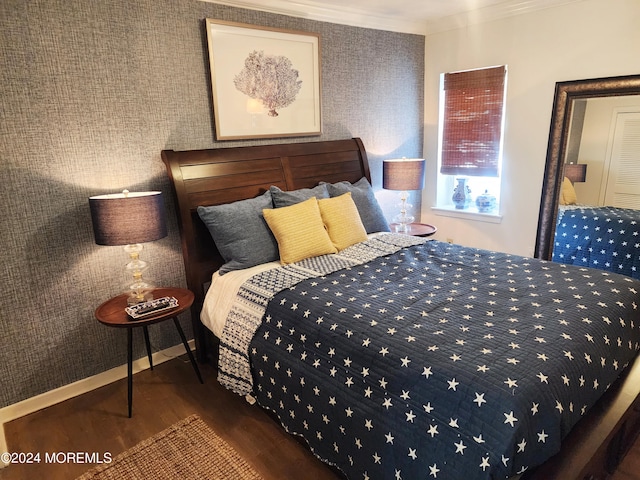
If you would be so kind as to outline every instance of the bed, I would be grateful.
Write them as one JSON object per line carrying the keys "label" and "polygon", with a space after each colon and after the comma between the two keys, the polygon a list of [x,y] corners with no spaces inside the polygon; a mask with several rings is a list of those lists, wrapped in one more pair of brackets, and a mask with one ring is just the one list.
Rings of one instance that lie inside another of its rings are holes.
{"label": "bed", "polygon": [[[326,185],[357,184],[370,179],[366,152],[360,139],[162,153],[176,196],[187,282],[196,295],[192,316],[198,359],[217,361],[222,384],[273,412],[288,432],[303,436],[312,452],[350,478],[459,478],[462,471],[467,478],[579,479],[604,478],[614,470],[638,431],[640,367],[635,357],[640,343],[639,282],[621,275],[475,249],[387,232],[367,232],[362,240],[336,251],[282,265],[260,265],[219,275],[219,269],[226,265],[197,209],[251,199],[261,202],[269,191],[294,192]],[[221,278],[245,275],[235,286],[225,316],[239,321],[216,328],[219,339],[201,322],[201,314]]]}
{"label": "bed", "polygon": [[635,278],[640,280],[640,211],[627,208],[572,205],[560,205],[558,210],[552,261],[611,271]]}

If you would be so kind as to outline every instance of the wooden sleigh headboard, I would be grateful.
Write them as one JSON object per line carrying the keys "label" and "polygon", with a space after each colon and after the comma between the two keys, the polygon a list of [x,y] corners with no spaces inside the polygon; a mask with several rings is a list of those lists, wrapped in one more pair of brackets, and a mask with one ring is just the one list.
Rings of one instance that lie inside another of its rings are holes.
{"label": "wooden sleigh headboard", "polygon": [[208,282],[215,271],[224,263],[206,227],[197,214],[197,207],[223,204],[255,197],[262,194],[273,184],[285,191],[313,187],[321,181],[332,183],[343,181],[355,182],[364,176],[371,181],[367,156],[362,141],[358,138],[343,140],[182,151],[164,150],[161,155],[172,183],[178,210],[178,219],[188,288],[196,294],[192,311],[192,321],[198,358],[203,361],[207,355],[206,340],[208,335],[199,318]]}

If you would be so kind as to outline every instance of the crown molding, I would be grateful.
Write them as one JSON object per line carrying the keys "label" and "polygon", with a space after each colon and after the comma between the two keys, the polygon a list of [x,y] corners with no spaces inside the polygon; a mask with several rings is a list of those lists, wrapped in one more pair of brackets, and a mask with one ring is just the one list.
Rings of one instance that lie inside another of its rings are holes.
{"label": "crown molding", "polygon": [[312,1],[302,3],[293,1],[273,0],[258,0],[254,1],[232,0],[199,0],[205,2],[225,5],[244,9],[255,10],[325,22],[334,23],[352,26],[405,33],[426,35],[425,22],[406,19],[390,18],[386,16],[378,16],[362,10],[347,7],[323,6],[320,2]]}
{"label": "crown molding", "polygon": [[408,12],[406,17],[392,17],[373,14],[361,8],[355,8],[347,6],[323,5],[321,0],[306,0],[302,1],[288,0],[198,0],[206,2],[220,4],[238,8],[249,9],[325,22],[404,33],[425,35],[488,22],[494,20],[528,13],[540,10],[583,1],[584,0],[522,0],[510,2],[503,2],[494,5],[443,17],[428,19],[410,18],[412,12]]}
{"label": "crown molding", "polygon": [[518,2],[496,4],[478,9],[435,19],[429,19],[425,21],[424,28],[426,35],[469,26],[481,24],[496,20],[507,18],[574,3],[581,2],[585,0],[522,0]]}

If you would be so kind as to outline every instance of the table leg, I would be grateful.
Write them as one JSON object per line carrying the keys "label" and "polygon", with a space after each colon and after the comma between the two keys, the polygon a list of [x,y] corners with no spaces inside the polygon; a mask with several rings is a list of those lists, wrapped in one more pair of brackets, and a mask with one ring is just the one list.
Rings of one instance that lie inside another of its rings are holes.
{"label": "table leg", "polygon": [[199,370],[198,366],[190,349],[183,331],[181,327],[177,317],[174,317],[173,319],[181,338],[191,363],[196,373],[200,383],[204,383]]}
{"label": "table leg", "polygon": [[150,365],[150,369],[153,370],[153,364],[151,350],[149,337],[148,328],[146,325],[143,328],[144,337],[146,346],[149,363]]}
{"label": "table leg", "polygon": [[132,368],[132,327],[127,329],[128,336],[128,340],[127,344],[128,350],[128,363],[127,367],[128,371],[128,415],[130,419],[132,416],[132,381],[133,377]]}

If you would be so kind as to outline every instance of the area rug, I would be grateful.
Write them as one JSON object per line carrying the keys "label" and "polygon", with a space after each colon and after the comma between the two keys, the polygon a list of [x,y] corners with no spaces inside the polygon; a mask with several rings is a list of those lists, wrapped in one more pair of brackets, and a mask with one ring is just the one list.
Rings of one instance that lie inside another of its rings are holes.
{"label": "area rug", "polygon": [[238,479],[257,480],[262,479],[243,459],[235,450],[206,425],[198,415],[192,415],[120,454],[115,457],[111,463],[96,466],[75,480],[187,480]]}

